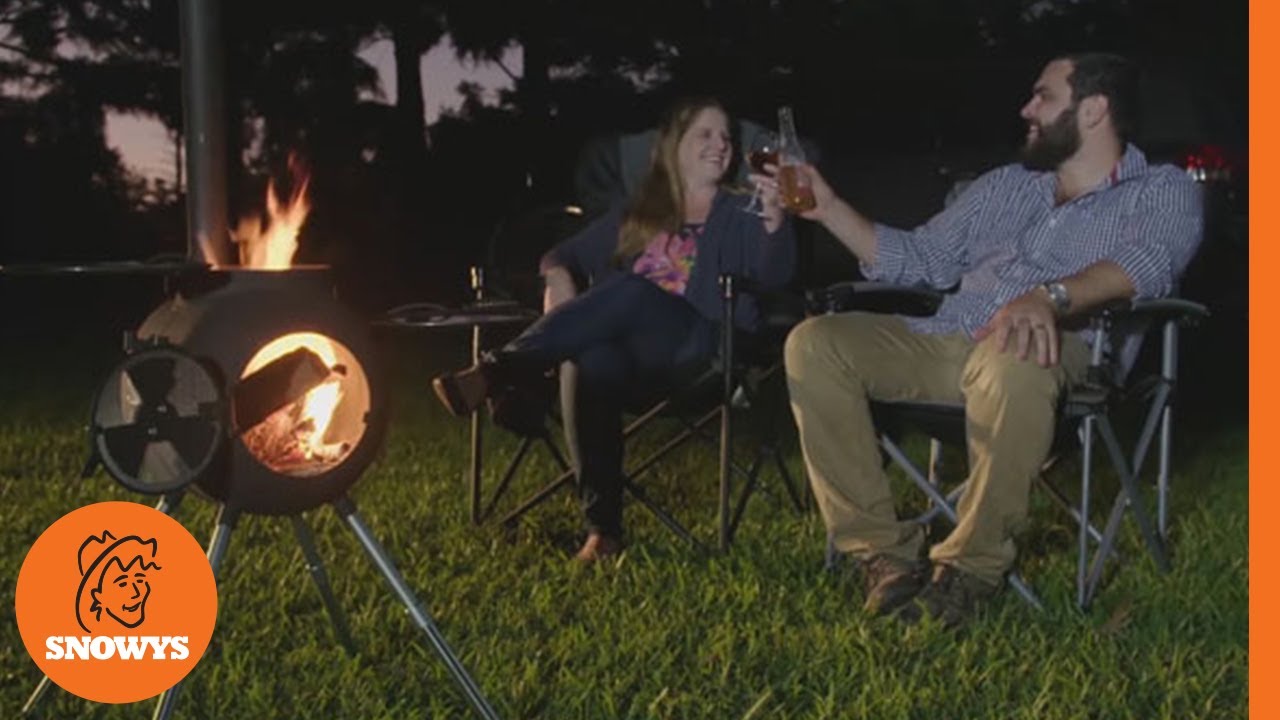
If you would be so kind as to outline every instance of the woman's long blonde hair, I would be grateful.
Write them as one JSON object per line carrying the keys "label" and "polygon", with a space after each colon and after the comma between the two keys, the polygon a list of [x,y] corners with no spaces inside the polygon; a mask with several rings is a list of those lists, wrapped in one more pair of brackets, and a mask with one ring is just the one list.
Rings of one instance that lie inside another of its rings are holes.
{"label": "woman's long blonde hair", "polygon": [[685,219],[684,181],[679,172],[678,153],[680,142],[699,114],[708,109],[715,109],[729,116],[721,101],[708,97],[694,97],[677,102],[665,115],[652,151],[649,170],[624,215],[614,256],[614,263],[622,264],[641,251],[655,235],[661,232],[676,233],[682,228]]}

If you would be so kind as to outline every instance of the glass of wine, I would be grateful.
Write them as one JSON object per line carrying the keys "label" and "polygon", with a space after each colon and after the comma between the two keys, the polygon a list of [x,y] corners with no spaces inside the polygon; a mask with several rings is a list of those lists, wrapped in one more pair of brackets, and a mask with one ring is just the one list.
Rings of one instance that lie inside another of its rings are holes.
{"label": "glass of wine", "polygon": [[[779,160],[777,135],[770,131],[764,130],[755,134],[750,140],[746,149],[746,159],[751,172],[758,174],[766,174],[765,164],[777,165]],[[759,185],[754,185],[752,196],[749,202],[742,210],[757,215],[763,214]]]}

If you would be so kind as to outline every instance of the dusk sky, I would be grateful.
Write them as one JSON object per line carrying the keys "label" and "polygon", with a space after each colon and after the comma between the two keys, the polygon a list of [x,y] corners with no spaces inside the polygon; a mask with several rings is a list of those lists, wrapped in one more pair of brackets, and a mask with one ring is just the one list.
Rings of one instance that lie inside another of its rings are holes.
{"label": "dusk sky", "polygon": [[[494,63],[472,63],[457,60],[451,40],[447,37],[422,57],[423,86],[427,123],[433,122],[441,112],[458,107],[462,98],[455,90],[464,81],[477,83],[486,89],[486,99],[496,103],[498,90],[513,87],[513,80]],[[127,166],[138,173],[172,182],[175,175],[173,142],[162,124],[153,118],[113,114],[108,116],[106,131],[109,145],[121,152]],[[388,40],[377,40],[360,52],[360,56],[378,68],[383,90],[383,101],[393,105],[397,97],[392,43]],[[509,71],[518,75],[522,72],[522,54],[517,47],[508,50],[502,62]]]}

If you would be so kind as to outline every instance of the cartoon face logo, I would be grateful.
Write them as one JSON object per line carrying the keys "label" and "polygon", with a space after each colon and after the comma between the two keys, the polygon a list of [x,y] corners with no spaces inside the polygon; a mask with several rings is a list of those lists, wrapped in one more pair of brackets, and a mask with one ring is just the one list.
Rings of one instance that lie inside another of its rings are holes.
{"label": "cartoon face logo", "polygon": [[200,543],[177,520],[145,504],[111,500],[78,508],[62,516],[38,536],[28,552],[18,575],[13,601],[14,613],[25,650],[49,680],[71,693],[101,703],[131,703],[153,697],[182,680],[202,658],[211,638],[217,617],[217,589],[211,566]]}
{"label": "cartoon face logo", "polygon": [[91,534],[80,547],[78,556],[81,578],[76,599],[77,620],[85,631],[110,633],[112,624],[103,619],[103,614],[124,628],[136,628],[144,622],[146,605],[151,593],[151,583],[160,566],[154,562],[158,549],[157,539],[144,540],[133,535],[117,540],[109,531],[103,530],[101,537]]}

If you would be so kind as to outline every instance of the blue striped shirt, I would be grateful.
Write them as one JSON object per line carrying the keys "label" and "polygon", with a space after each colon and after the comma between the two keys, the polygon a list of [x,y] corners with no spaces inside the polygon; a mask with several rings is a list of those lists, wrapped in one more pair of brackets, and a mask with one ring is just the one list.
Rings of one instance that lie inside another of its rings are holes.
{"label": "blue striped shirt", "polygon": [[1202,239],[1203,205],[1200,187],[1182,171],[1170,165],[1149,166],[1140,150],[1129,144],[1114,172],[1096,187],[1064,204],[1055,204],[1055,173],[1030,171],[1019,165],[1005,165],[980,176],[953,203],[925,224],[909,231],[876,224],[878,246],[875,264],[862,264],[863,273],[872,279],[901,284],[949,288],[959,283],[957,291],[946,296],[934,317],[905,319],[914,331],[933,334],[963,332],[972,337],[1004,304],[1043,283],[1067,277],[1098,261],[1109,260],[1121,268],[1135,287],[1137,297],[1169,296]]}

